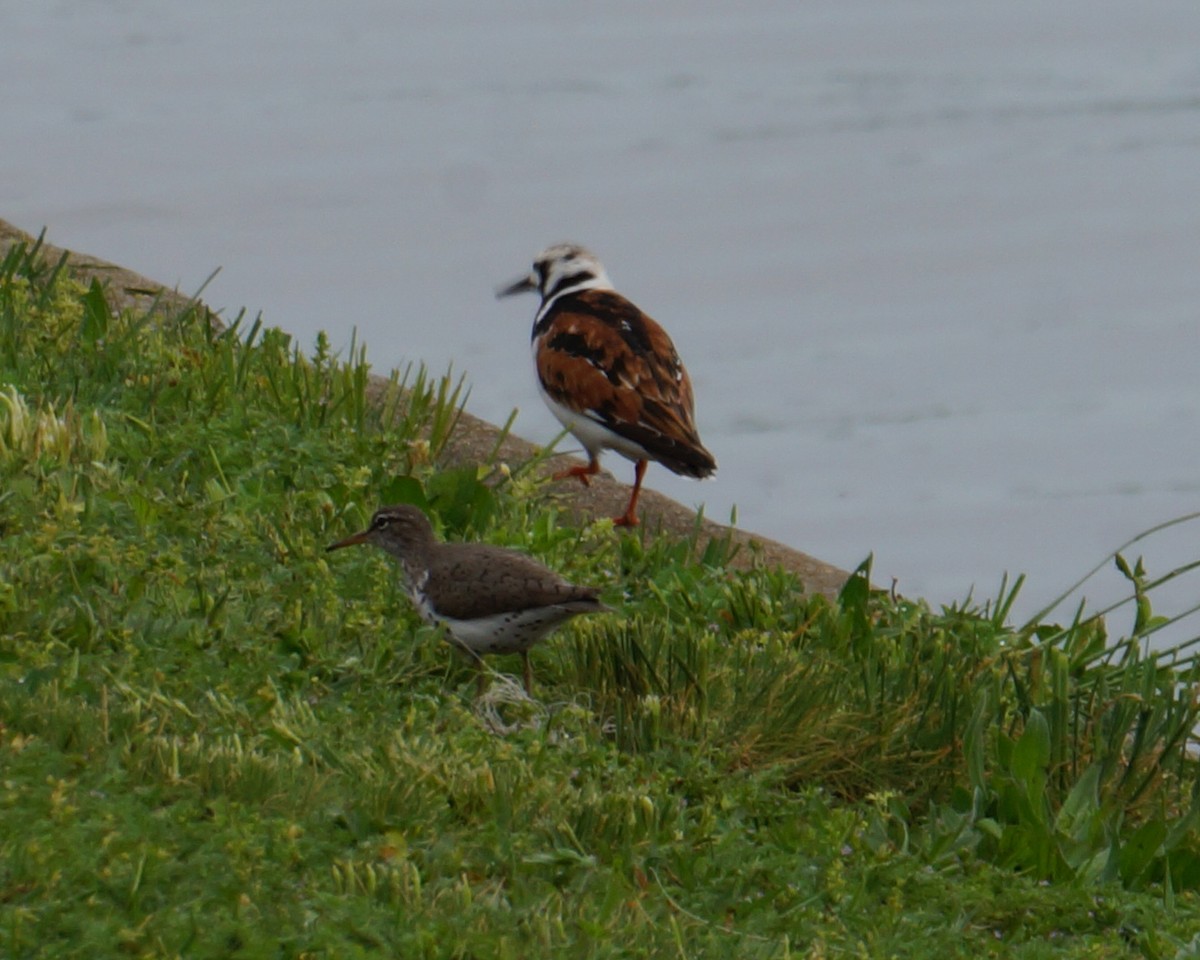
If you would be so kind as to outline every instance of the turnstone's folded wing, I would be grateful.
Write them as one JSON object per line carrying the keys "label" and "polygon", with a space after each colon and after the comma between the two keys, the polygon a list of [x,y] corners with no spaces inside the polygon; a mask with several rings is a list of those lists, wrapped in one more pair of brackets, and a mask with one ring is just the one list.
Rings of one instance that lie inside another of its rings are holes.
{"label": "turnstone's folded wing", "polygon": [[694,402],[690,380],[667,333],[625,297],[611,290],[585,290],[558,298],[535,329],[537,372],[543,389],[551,399],[643,448],[651,457],[677,473],[698,477],[709,476],[716,468],[715,459],[702,445],[694,423]]}

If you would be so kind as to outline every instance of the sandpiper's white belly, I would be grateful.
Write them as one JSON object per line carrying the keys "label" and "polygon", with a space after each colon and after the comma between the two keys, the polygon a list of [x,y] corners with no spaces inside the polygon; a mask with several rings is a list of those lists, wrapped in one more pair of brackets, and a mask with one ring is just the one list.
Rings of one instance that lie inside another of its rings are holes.
{"label": "sandpiper's white belly", "polygon": [[522,652],[533,646],[572,614],[557,607],[547,607],[529,611],[517,611],[465,621],[442,618],[442,622],[455,642],[476,654],[497,654]]}
{"label": "sandpiper's white belly", "polygon": [[502,613],[464,620],[442,616],[433,608],[425,594],[410,588],[409,595],[421,618],[430,625],[442,625],[453,642],[476,655],[516,653],[528,650],[558,625],[579,611],[566,606],[556,605]]}

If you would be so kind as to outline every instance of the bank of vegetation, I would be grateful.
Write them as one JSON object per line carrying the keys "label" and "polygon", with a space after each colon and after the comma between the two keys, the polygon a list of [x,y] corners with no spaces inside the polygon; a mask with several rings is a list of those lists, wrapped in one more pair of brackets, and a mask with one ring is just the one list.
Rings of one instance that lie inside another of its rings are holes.
{"label": "bank of vegetation", "polygon": [[[811,595],[780,569],[732,570],[729,544],[616,532],[605,519],[579,529],[558,515],[530,463],[443,469],[438,455],[454,428],[462,384],[413,366],[370,404],[365,350],[334,356],[325,337],[306,350],[281,331],[243,317],[221,329],[201,309],[114,313],[101,285],[82,285],[29,244],[11,249],[0,268],[0,956],[33,957],[1200,957],[1196,659],[1188,645],[1150,654],[1156,580],[1123,556],[1132,602],[1106,617],[1011,626],[1009,588],[989,602],[939,609],[872,589],[866,562],[834,600]],[[537,699],[526,702],[506,679],[517,663],[497,658],[489,694],[476,701],[472,667],[421,624],[395,585],[395,567],[373,550],[325,556],[326,544],[362,527],[377,505],[403,501],[424,505],[445,537],[485,540],[525,550],[579,582],[600,584],[614,613],[575,621],[533,652]]]}

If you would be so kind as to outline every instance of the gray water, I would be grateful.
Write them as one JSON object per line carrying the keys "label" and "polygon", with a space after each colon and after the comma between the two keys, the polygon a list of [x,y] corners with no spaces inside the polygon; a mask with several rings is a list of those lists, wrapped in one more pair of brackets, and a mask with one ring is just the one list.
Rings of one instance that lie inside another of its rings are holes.
{"label": "gray water", "polygon": [[[518,433],[547,442],[557,426],[536,397],[527,349],[534,300],[494,301],[494,287],[524,271],[536,250],[561,238],[584,242],[602,256],[618,287],[669,328],[693,376],[702,436],[722,462],[717,479],[695,484],[651,467],[648,484],[724,520],[736,504],[740,524],[849,568],[874,551],[876,580],[937,603],[993,595],[1005,571],[1030,575],[1017,615],[1031,614],[1125,538],[1200,506],[1200,5],[1193,0],[1136,3],[1081,0],[803,1],[428,4],[209,0],[199,4],[67,0],[0,6],[0,217],[192,292],[219,265],[205,299],[231,317],[243,306],[310,343],[321,328],[344,346],[355,328],[381,371],[414,359],[468,373],[473,413],[498,422],[519,407]],[[1200,554],[1195,528],[1143,545],[1153,573]],[[1110,598],[1120,584],[1108,574],[1088,594]],[[1195,600],[1194,582],[1171,592],[1175,606]],[[632,467],[612,454],[605,464],[627,481]]]}

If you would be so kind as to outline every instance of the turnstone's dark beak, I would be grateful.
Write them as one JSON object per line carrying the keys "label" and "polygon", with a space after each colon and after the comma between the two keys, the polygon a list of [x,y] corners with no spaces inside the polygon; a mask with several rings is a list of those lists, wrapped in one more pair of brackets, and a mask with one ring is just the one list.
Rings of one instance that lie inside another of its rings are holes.
{"label": "turnstone's dark beak", "polygon": [[538,287],[537,278],[535,274],[531,273],[520,278],[514,282],[506,286],[499,288],[496,293],[497,298],[502,298],[524,292],[535,291]]}
{"label": "turnstone's dark beak", "polygon": [[326,552],[331,552],[335,550],[368,542],[368,538],[369,530],[365,530],[330,545],[326,548]]}

